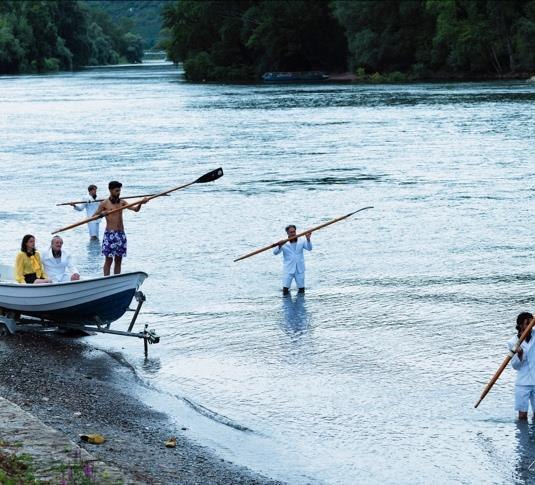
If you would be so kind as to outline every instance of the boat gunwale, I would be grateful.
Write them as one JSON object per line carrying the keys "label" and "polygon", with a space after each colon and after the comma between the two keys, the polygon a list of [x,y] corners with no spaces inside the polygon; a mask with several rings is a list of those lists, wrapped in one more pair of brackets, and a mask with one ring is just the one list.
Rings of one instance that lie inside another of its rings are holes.
{"label": "boat gunwale", "polygon": [[101,276],[92,278],[82,279],[74,281],[59,282],[55,283],[31,284],[21,283],[11,280],[0,280],[0,287],[28,288],[29,289],[38,289],[56,287],[62,286],[61,287],[104,280],[117,279],[124,277],[136,275],[144,275],[144,279],[148,278],[148,273],[141,271],[133,271],[135,272],[130,272],[105,276]]}

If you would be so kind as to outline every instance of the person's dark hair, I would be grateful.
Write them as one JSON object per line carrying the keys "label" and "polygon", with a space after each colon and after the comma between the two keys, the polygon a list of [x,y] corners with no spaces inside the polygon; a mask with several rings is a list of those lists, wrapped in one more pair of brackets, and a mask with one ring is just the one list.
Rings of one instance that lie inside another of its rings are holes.
{"label": "person's dark hair", "polygon": [[521,333],[520,329],[525,320],[527,319],[532,320],[533,316],[531,313],[527,312],[522,312],[517,316],[516,323],[516,328],[518,337],[520,337]]}
{"label": "person's dark hair", "polygon": [[111,181],[108,186],[109,190],[112,190],[116,188],[121,188],[122,186],[122,184],[120,182],[116,181]]}
{"label": "person's dark hair", "polygon": [[296,230],[296,226],[292,224],[289,225],[285,227],[285,231],[288,232],[289,229],[292,228],[295,230]]}
{"label": "person's dark hair", "polygon": [[21,251],[29,255],[30,256],[34,254],[35,254],[35,249],[34,247],[33,251],[29,252],[26,246],[27,242],[32,238],[34,238],[34,236],[30,234],[28,234],[23,237],[21,245]]}
{"label": "person's dark hair", "polygon": [[87,189],[88,191],[89,192],[94,189],[97,189],[97,186],[92,184],[90,185],[89,185]]}

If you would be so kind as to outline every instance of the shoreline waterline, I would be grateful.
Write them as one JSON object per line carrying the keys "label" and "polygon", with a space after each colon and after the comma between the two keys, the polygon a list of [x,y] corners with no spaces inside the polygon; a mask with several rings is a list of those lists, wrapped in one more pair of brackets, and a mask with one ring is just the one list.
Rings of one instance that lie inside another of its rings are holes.
{"label": "shoreline waterline", "polygon": [[[223,459],[188,437],[189,423],[172,421],[164,414],[154,410],[135,397],[135,378],[127,367],[105,353],[83,343],[55,335],[18,334],[0,339],[0,395],[5,396],[51,428],[56,429],[103,461],[115,466],[137,480],[146,483],[188,483],[202,481],[206,483],[278,483]],[[79,434],[98,433],[106,437],[106,443],[98,446],[79,441]],[[163,443],[171,436],[177,436],[177,449],[167,449]],[[20,354],[32,357],[27,359],[20,358]],[[9,442],[9,436],[3,435],[3,439]]]}

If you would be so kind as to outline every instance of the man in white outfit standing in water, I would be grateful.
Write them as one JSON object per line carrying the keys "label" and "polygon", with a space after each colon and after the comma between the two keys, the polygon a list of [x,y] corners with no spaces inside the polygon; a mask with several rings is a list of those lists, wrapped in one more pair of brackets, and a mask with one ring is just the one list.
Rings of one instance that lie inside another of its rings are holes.
{"label": "man in white outfit standing in water", "polygon": [[282,242],[274,249],[273,254],[278,255],[281,251],[283,254],[283,275],[282,280],[283,290],[283,295],[289,294],[289,289],[294,278],[298,289],[298,293],[304,294],[305,290],[305,263],[303,250],[312,251],[311,234],[309,233],[306,234],[306,240],[298,240],[295,225],[288,225],[285,229],[288,237],[290,239],[287,243]]}
{"label": "man in white outfit standing in water", "polygon": [[[99,206],[99,202],[96,201],[97,197],[97,185],[88,185],[88,194],[84,203],[79,206],[75,204],[70,204],[75,210],[79,211],[83,211],[85,207],[87,218],[92,217]],[[99,231],[100,219],[96,220],[88,223],[88,229],[90,237],[90,240],[99,240]]]}

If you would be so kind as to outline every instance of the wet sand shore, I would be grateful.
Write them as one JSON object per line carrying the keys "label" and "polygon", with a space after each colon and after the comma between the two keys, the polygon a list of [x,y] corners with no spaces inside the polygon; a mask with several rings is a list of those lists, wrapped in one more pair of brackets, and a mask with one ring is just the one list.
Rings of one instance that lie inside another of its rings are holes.
{"label": "wet sand shore", "polygon": [[[217,457],[211,450],[191,441],[186,435],[188,423],[178,428],[167,416],[152,409],[121,389],[114,381],[121,365],[110,355],[86,345],[78,339],[64,338],[54,335],[18,334],[0,338],[0,395],[33,415],[49,426],[64,433],[68,438],[104,462],[116,467],[134,480],[146,484],[222,483],[259,484],[280,483]],[[92,445],[80,441],[79,434],[100,433],[108,440],[103,445]],[[165,448],[164,443],[170,436],[177,436],[177,448]]]}

